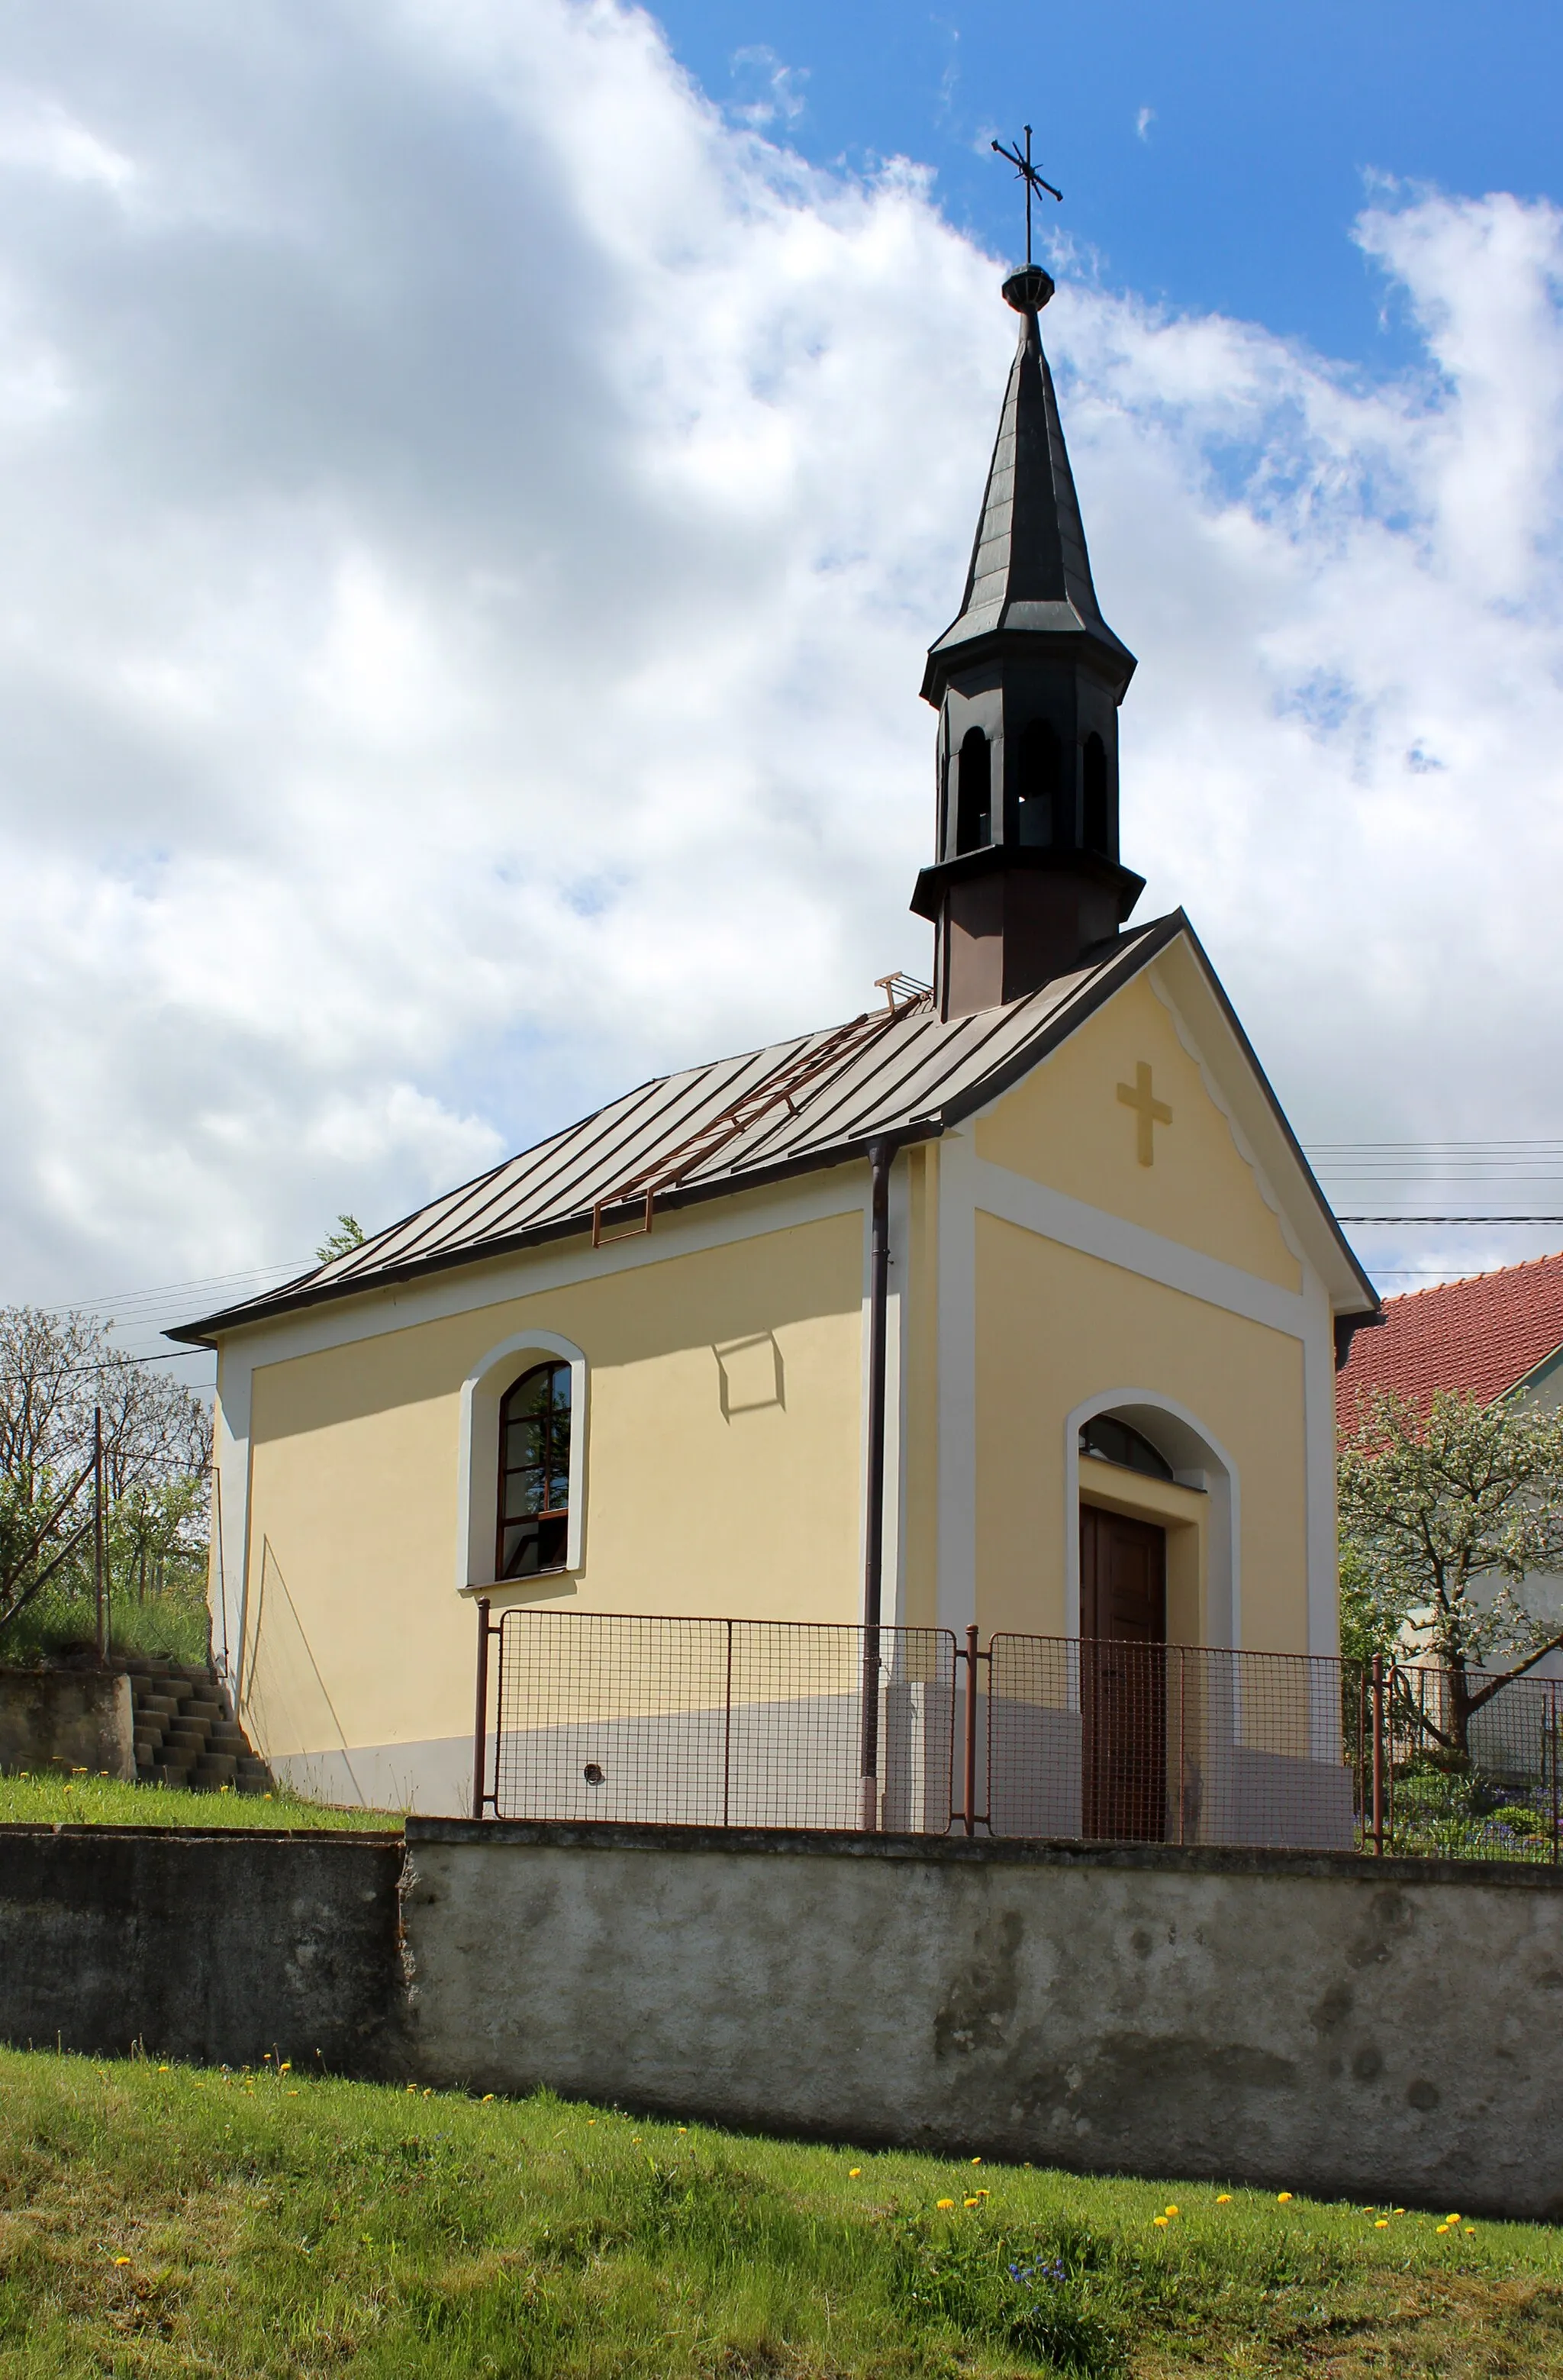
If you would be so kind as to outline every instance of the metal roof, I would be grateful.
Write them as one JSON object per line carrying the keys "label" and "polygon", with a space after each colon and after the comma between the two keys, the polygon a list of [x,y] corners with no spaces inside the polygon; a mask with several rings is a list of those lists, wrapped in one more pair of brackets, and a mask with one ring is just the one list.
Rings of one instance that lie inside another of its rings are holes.
{"label": "metal roof", "polygon": [[[360,1246],[280,1287],[165,1333],[176,1341],[208,1344],[216,1333],[427,1272],[494,1257],[592,1228],[594,1210],[624,1199],[609,1224],[630,1220],[648,1178],[703,1135],[719,1145],[655,1197],[658,1209],[674,1208],[861,1157],[876,1140],[933,1138],[1014,1083],[1181,933],[1195,941],[1181,911],[1121,934],[1098,960],[1002,1007],[941,1021],[928,994],[846,1032],[840,1026],[653,1080],[370,1237]],[[757,1099],[772,1075],[794,1086],[790,1099]],[[1278,1108],[1274,1111],[1326,1216],[1329,1212]],[[724,1137],[709,1128],[736,1108],[739,1127]],[[811,1075],[807,1060],[816,1050],[824,1062]]]}

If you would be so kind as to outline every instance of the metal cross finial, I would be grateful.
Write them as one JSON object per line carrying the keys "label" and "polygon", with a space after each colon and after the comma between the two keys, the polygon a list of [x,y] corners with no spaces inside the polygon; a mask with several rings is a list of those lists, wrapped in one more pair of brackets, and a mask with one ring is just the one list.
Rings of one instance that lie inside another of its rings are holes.
{"label": "metal cross finial", "polygon": [[1012,164],[1025,187],[1026,225],[1026,264],[1032,263],[1032,197],[1045,190],[1061,202],[1062,193],[1041,176],[1033,164],[1031,154],[1032,128],[1025,124],[1024,154],[1017,143],[1008,148],[995,138],[990,144],[993,151]]}

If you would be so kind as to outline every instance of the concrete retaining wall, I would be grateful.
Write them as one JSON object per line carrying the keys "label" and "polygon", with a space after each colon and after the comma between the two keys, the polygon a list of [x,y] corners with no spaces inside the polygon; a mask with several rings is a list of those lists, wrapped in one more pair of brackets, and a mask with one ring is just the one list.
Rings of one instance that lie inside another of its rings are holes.
{"label": "concrete retaining wall", "polygon": [[50,1768],[80,1769],[133,1782],[136,1776],[132,1694],[127,1678],[100,1670],[0,1668],[0,1772],[40,1773]]}
{"label": "concrete retaining wall", "polygon": [[337,2072],[385,2078],[402,2072],[405,1990],[397,1926],[402,1846],[397,1837],[134,1828],[0,1827],[0,2036],[11,2043],[123,2056],[139,2043],[151,2053],[208,2064],[256,2062],[268,2051]]}
{"label": "concrete retaining wall", "polygon": [[515,2093],[540,2085],[685,2119],[1171,2178],[1219,2177],[1285,2188],[1563,2218],[1563,1893],[1549,1871],[1276,1852],[794,1835],[412,1819],[404,1925],[411,1969],[413,2060],[424,2078]]}
{"label": "concrete retaining wall", "polygon": [[406,1844],[357,1835],[0,1828],[0,2038],[109,2055],[130,2049],[236,2065],[270,2051],[360,2076],[517,2093],[540,2085],[684,2119],[1176,2179],[1218,2177],[1298,2190],[1563,2219],[1563,1890],[1550,1871],[1157,1846],[1087,1849],[1042,1843],[410,1819]]}

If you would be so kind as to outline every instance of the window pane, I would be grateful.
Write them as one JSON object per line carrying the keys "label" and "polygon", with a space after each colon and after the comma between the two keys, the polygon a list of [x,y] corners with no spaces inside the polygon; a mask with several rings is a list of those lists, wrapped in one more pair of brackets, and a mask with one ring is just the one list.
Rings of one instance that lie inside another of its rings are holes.
{"label": "window pane", "polygon": [[506,1432],[505,1462],[507,1467],[513,1469],[535,1463],[541,1459],[545,1439],[546,1424],[539,1419],[514,1420]]}
{"label": "window pane", "polygon": [[511,1474],[505,1482],[504,1518],[508,1521],[521,1519],[537,1513],[542,1505],[542,1483],[540,1475],[534,1471]]}
{"label": "window pane", "polygon": [[520,1527],[508,1527],[504,1530],[501,1577],[508,1579],[535,1574],[539,1568],[539,1544],[537,1524],[533,1523]]}

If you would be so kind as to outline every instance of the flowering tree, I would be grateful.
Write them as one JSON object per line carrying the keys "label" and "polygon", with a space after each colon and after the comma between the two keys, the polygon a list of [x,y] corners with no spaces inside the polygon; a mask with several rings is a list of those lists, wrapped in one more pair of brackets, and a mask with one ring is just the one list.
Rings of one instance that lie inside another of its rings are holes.
{"label": "flowering tree", "polygon": [[0,1308],[0,1636],[45,1587],[81,1597],[91,1578],[94,1412],[102,1414],[105,1547],[112,1575],[139,1591],[198,1579],[202,1569],[212,1417],[202,1401],[167,1374],[133,1362],[115,1349],[96,1317],[21,1307]]}
{"label": "flowering tree", "polygon": [[1449,1680],[1447,1731],[1424,1722],[1451,1751],[1468,1755],[1470,1718],[1507,1685],[1563,1643],[1563,1632],[1532,1614],[1515,1589],[1523,1577],[1563,1568],[1563,1415],[1439,1390],[1426,1410],[1380,1390],[1341,1449],[1339,1486],[1343,1577],[1350,1585],[1357,1628],[1366,1642],[1392,1643],[1408,1622]]}

